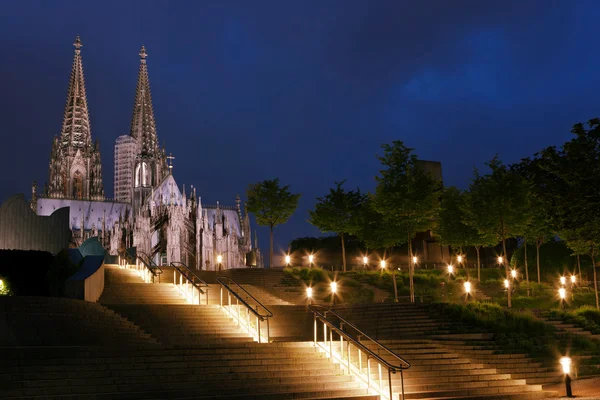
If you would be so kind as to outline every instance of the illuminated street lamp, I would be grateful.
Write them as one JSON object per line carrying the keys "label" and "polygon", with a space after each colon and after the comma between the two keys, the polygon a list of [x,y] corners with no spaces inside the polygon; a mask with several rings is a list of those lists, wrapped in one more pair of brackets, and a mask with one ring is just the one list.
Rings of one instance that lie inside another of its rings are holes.
{"label": "illuminated street lamp", "polygon": [[335,305],[337,289],[337,284],[334,280],[330,285],[331,291],[332,292],[333,304]]}
{"label": "illuminated street lamp", "polygon": [[217,255],[217,258],[218,270],[221,271],[223,258],[221,254]]}
{"label": "illuminated street lamp", "polygon": [[313,289],[311,287],[307,287],[306,290],[306,294],[309,306],[311,304],[312,300],[313,293]]}
{"label": "illuminated street lamp", "polygon": [[418,259],[417,256],[413,256],[412,258],[413,264],[417,264]]}
{"label": "illuminated street lamp", "polygon": [[314,255],[312,254],[311,253],[308,257],[309,263],[309,267],[312,267],[314,260]]}
{"label": "illuminated street lamp", "polygon": [[462,255],[458,255],[457,257],[457,261],[458,263],[462,263],[463,262],[463,258]]}
{"label": "illuminated street lamp", "polygon": [[566,296],[566,289],[563,287],[561,287],[558,291],[560,299],[561,304],[561,308],[564,308],[564,304]]}
{"label": "illuminated street lamp", "polygon": [[576,282],[576,275],[571,275],[571,277],[570,277],[572,285],[574,285]]}
{"label": "illuminated street lamp", "polygon": [[517,272],[514,268],[512,271],[511,269],[511,275],[513,279],[516,279],[517,277]]}
{"label": "illuminated street lamp", "polygon": [[498,263],[502,265],[504,260],[505,259],[501,256],[498,256],[497,261],[498,259]]}
{"label": "illuminated street lamp", "polygon": [[449,283],[452,277],[453,271],[453,267],[450,263],[447,267],[448,275],[448,281]]}
{"label": "illuminated street lamp", "polygon": [[386,262],[385,260],[381,260],[380,262],[380,266],[382,270],[385,270],[386,268]]}
{"label": "illuminated street lamp", "polygon": [[464,287],[466,295],[465,303],[466,302],[468,302],[471,291],[471,284],[469,281],[465,281],[467,282],[464,282]]}
{"label": "illuminated street lamp", "polygon": [[572,361],[570,357],[561,357],[559,361],[562,367],[563,372],[565,376],[565,380],[566,394],[567,397],[571,398],[573,397],[571,385],[571,379],[570,374]]}
{"label": "illuminated street lamp", "polygon": [[566,283],[566,277],[562,276],[560,278],[560,284],[564,286]]}
{"label": "illuminated street lamp", "polygon": [[509,289],[510,285],[510,283],[508,279],[505,279],[504,281],[504,285],[507,290]]}
{"label": "illuminated street lamp", "polygon": [[289,254],[288,253],[285,257],[285,261],[286,265],[287,266],[289,267],[291,262],[291,258]]}
{"label": "illuminated street lamp", "polygon": [[363,256],[363,265],[367,266],[369,262],[369,260],[367,256]]}

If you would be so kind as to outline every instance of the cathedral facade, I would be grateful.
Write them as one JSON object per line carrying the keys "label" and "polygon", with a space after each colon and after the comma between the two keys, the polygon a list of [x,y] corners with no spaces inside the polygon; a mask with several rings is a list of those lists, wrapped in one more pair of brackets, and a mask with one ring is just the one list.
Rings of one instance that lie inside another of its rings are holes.
{"label": "cathedral facade", "polygon": [[114,200],[105,198],[102,177],[99,142],[92,142],[89,112],[86,95],[81,52],[82,43],[77,36],[61,134],[53,139],[49,170],[49,181],[42,194],[38,194],[35,181],[32,190],[31,208],[39,215],[50,215],[57,209],[69,206],[69,217],[72,236],[72,245],[77,246],[87,239],[96,236],[111,255],[132,247],[151,258],[159,265],[182,262],[192,269],[216,270],[254,265],[259,258],[252,245],[249,215],[242,212],[241,199],[237,196],[234,206],[204,205],[192,185],[187,195],[185,187],[179,188],[172,173],[172,166],[166,162],[174,157],[166,156],[165,148],[159,148],[146,59],[146,49],[142,46],[130,133],[116,138],[114,158]]}

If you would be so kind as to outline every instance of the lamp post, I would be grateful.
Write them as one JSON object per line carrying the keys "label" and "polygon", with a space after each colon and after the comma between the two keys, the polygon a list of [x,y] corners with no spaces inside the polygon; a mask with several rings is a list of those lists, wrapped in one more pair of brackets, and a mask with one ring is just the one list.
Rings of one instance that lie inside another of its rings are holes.
{"label": "lamp post", "polygon": [[222,263],[223,259],[222,255],[218,254],[220,255],[217,255],[218,271],[221,271],[222,267]]}
{"label": "lamp post", "polygon": [[337,288],[337,284],[334,280],[333,282],[331,282],[330,286],[332,294],[332,300],[334,305],[335,305],[336,299]]}
{"label": "lamp post", "polygon": [[291,256],[288,254],[286,254],[285,259],[286,266],[289,267],[291,263]]}
{"label": "lamp post", "polygon": [[565,380],[566,396],[570,398],[572,398],[573,397],[571,385],[571,380],[570,373],[572,361],[570,357],[561,357],[559,361],[562,367],[563,372],[565,376]]}

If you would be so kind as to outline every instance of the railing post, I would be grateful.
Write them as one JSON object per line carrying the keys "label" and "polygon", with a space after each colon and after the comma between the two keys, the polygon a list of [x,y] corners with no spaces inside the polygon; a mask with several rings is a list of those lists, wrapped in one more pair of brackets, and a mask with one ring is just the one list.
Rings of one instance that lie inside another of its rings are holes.
{"label": "railing post", "polygon": [[393,399],[393,395],[392,391],[393,391],[392,387],[391,374],[391,370],[392,369],[388,368],[388,374],[389,392],[389,399],[391,400]]}
{"label": "railing post", "polygon": [[267,343],[270,343],[270,317],[267,317]]}
{"label": "railing post", "polygon": [[[256,317],[257,321],[257,330],[258,338],[258,342],[261,343],[260,325],[260,320],[258,316]],[[250,329],[249,332],[250,334]]]}
{"label": "railing post", "polygon": [[382,373],[381,366],[380,362],[378,362],[378,366],[379,382],[379,389],[382,390]]}
{"label": "railing post", "polygon": [[344,357],[343,341],[343,337],[341,333],[340,334],[340,349],[341,359],[345,358]]}
{"label": "railing post", "polygon": [[357,347],[359,364],[359,372],[362,373],[362,354],[360,348]]}
{"label": "railing post", "polygon": [[315,351],[317,347],[317,320],[316,313],[314,313],[314,341]]}
{"label": "railing post", "polygon": [[368,385],[368,389],[372,388],[371,387],[371,375],[370,360],[370,356],[371,355],[367,354],[367,367]]}
{"label": "railing post", "polygon": [[346,341],[346,344],[347,348],[346,347],[347,360],[348,374],[351,375],[351,371],[350,367],[351,363],[350,356],[350,341]]}
{"label": "railing post", "polygon": [[327,326],[325,321],[321,321],[323,322],[324,334],[324,349],[326,352],[327,340]]}
{"label": "railing post", "polygon": [[401,400],[404,400],[405,392],[404,394],[404,389],[403,372],[403,368],[404,370],[403,366],[400,370],[401,380]]}
{"label": "railing post", "polygon": [[332,348],[333,336],[333,327],[329,329],[330,335],[329,341],[330,347],[330,359],[334,360],[333,359],[333,352]]}

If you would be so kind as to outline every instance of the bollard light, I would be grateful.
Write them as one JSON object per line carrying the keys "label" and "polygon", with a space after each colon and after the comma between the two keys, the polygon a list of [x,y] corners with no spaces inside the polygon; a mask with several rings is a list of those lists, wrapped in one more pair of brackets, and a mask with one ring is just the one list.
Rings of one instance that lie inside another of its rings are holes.
{"label": "bollard light", "polygon": [[565,285],[566,283],[566,278],[563,276],[561,276],[560,279],[560,283],[561,285]]}
{"label": "bollard light", "polygon": [[572,361],[570,357],[561,357],[559,361],[562,367],[563,373],[566,374],[570,374]]}
{"label": "bollard light", "polygon": [[380,262],[380,266],[382,270],[386,268],[386,262],[385,260],[381,260]]}
{"label": "bollard light", "polygon": [[557,291],[559,292],[560,299],[563,300],[566,298],[566,290],[565,288],[561,288]]}
{"label": "bollard light", "polygon": [[313,290],[312,287],[308,287],[307,286],[306,291],[307,298],[311,299],[313,294]]}
{"label": "bollard light", "polygon": [[576,283],[576,275],[571,275],[570,280],[571,278],[571,283],[574,284]]}
{"label": "bollard light", "polygon": [[471,283],[467,281],[468,282],[464,282],[465,293],[470,294],[471,290]]}
{"label": "bollard light", "polygon": [[499,264],[503,264],[503,260],[504,260],[502,256],[498,256],[498,257],[497,259]]}
{"label": "bollard light", "polygon": [[368,264],[369,260],[367,256],[363,256],[363,264],[366,265]]}
{"label": "bollard light", "polygon": [[285,262],[287,266],[289,266],[291,262],[291,258],[289,254],[285,256]]}
{"label": "bollard light", "polygon": [[506,289],[508,289],[510,285],[510,283],[508,279],[505,279],[504,281],[504,285]]}
{"label": "bollard light", "polygon": [[511,275],[513,279],[516,279],[517,275],[517,271],[514,269],[512,270],[511,271]]}
{"label": "bollard light", "polygon": [[572,361],[570,357],[561,357],[559,361],[562,367],[563,372],[565,376],[565,380],[566,396],[570,398],[573,397],[571,385],[571,376],[570,378],[571,367]]}
{"label": "bollard light", "polygon": [[418,258],[415,256],[413,256],[412,261],[413,259],[413,264],[417,264]]}

